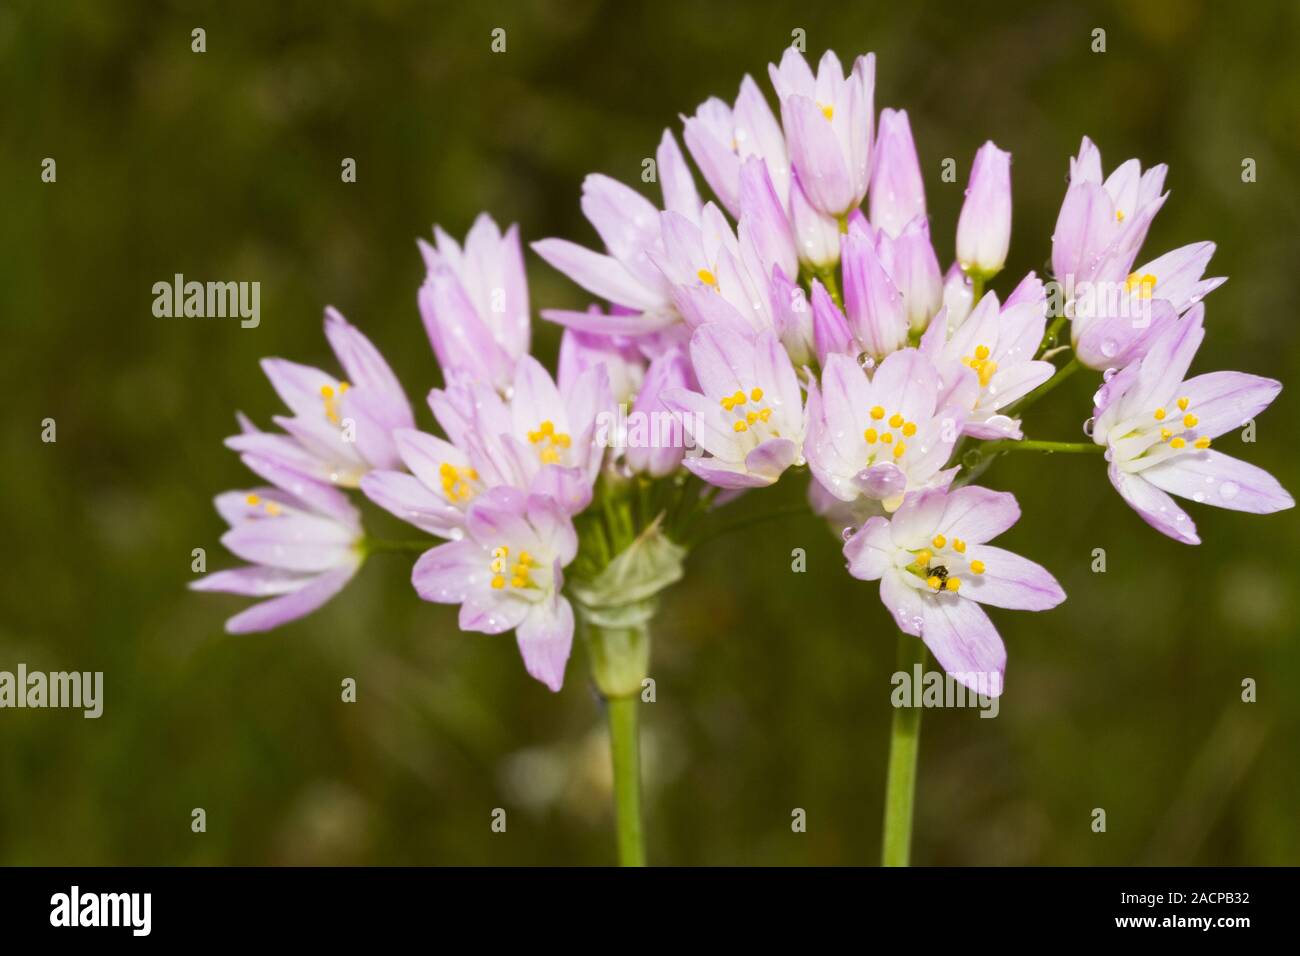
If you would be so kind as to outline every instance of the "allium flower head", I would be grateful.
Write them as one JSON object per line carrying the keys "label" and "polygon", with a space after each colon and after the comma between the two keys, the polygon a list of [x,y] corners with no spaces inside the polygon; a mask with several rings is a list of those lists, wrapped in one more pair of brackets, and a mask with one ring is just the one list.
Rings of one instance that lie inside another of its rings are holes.
{"label": "allium flower head", "polygon": [[1002,692],[1006,653],[1002,640],[981,605],[1022,610],[1045,610],[1059,605],[1066,596],[1052,575],[1039,565],[1016,554],[986,543],[1012,526],[1021,515],[1014,496],[970,485],[951,492],[937,489],[910,495],[892,517],[872,516],[843,546],[850,574],[866,581],[880,580],[880,598],[902,631],[921,638],[944,669],[971,690],[997,697]]}
{"label": "allium flower head", "polygon": [[725,208],[736,218],[741,214],[741,168],[751,157],[764,162],[782,206],[789,205],[790,169],[785,140],[781,127],[761,91],[751,77],[746,75],[742,81],[734,107],[713,96],[699,106],[694,115],[684,118],[684,137],[687,147],[708,184]]}

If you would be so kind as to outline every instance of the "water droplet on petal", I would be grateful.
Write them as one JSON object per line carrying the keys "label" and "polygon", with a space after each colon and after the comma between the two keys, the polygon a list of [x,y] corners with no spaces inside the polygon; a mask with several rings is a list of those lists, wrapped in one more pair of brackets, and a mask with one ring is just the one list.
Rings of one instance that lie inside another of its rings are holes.
{"label": "water droplet on petal", "polygon": [[846,526],[841,531],[841,536],[844,541],[847,542],[853,537],[857,530],[854,526]]}
{"label": "water droplet on petal", "polygon": [[1118,352],[1118,344],[1112,339],[1104,339],[1100,346],[1100,350],[1103,356],[1107,358],[1112,358]]}
{"label": "water droplet on petal", "polygon": [[1082,430],[1085,435],[1091,438],[1093,434],[1094,426],[1095,428],[1096,418],[1090,417],[1083,423]]}
{"label": "water droplet on petal", "polygon": [[1103,373],[1103,381],[1108,383],[1117,372],[1118,369],[1112,367],[1106,369]]}
{"label": "water droplet on petal", "polygon": [[1240,488],[1236,482],[1232,481],[1224,481],[1219,489],[1220,496],[1226,500],[1231,500],[1235,498],[1239,492]]}
{"label": "water droplet on petal", "polygon": [[1193,495],[1193,500],[1197,502],[1197,503],[1201,503],[1205,501],[1206,497],[1205,493],[1201,491],[1196,491]]}
{"label": "water droplet on petal", "polygon": [[870,354],[863,352],[859,354],[857,361],[859,366],[865,370],[870,371],[875,368],[875,359]]}

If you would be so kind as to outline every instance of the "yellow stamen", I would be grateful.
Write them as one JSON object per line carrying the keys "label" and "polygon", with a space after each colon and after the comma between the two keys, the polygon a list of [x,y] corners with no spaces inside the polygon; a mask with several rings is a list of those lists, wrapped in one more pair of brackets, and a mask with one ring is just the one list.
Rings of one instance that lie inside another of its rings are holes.
{"label": "yellow stamen", "polygon": [[946,544],[946,539],[941,533],[932,539],[933,546],[937,549],[943,549]]}
{"label": "yellow stamen", "polygon": [[1194,447],[1201,450],[1209,448],[1211,444],[1211,440],[1208,436],[1203,436],[1196,439],[1194,443]]}
{"label": "yellow stamen", "polygon": [[334,391],[332,387],[328,385],[323,385],[319,391],[323,399],[329,399],[334,397]]}
{"label": "yellow stamen", "polygon": [[739,390],[732,396],[733,404],[736,406],[744,405],[747,400],[743,391]]}
{"label": "yellow stamen", "polygon": [[889,431],[882,434],[880,439],[883,443],[888,444],[892,443],[893,439],[893,435]]}
{"label": "yellow stamen", "polygon": [[1156,420],[1164,420],[1167,414],[1165,408],[1157,408],[1153,414]]}
{"label": "yellow stamen", "polygon": [[903,425],[902,432],[905,437],[912,437],[917,432],[917,425],[912,422],[908,422]]}
{"label": "yellow stamen", "polygon": [[901,441],[894,447],[893,454],[894,458],[900,458],[905,454],[906,448],[905,444]]}
{"label": "yellow stamen", "polygon": [[870,415],[873,420],[879,420],[885,417],[885,409],[880,406],[875,406],[870,411]]}
{"label": "yellow stamen", "polygon": [[1177,401],[1178,408],[1182,411],[1186,411],[1190,403],[1189,397],[1180,397]]}
{"label": "yellow stamen", "polygon": [[1172,432],[1167,428],[1163,428],[1160,430],[1161,442],[1167,442],[1172,436]]}
{"label": "yellow stamen", "polygon": [[247,504],[254,507],[258,505],[260,501],[259,495],[253,494],[249,494],[246,499]]}
{"label": "yellow stamen", "polygon": [[900,413],[895,413],[889,420],[889,424],[891,427],[896,429],[901,427],[905,421],[904,417]]}
{"label": "yellow stamen", "polygon": [[920,567],[924,567],[928,565],[932,557],[931,551],[923,550],[918,552],[914,563]]}
{"label": "yellow stamen", "polygon": [[750,396],[751,400],[757,402],[762,400],[764,393],[761,388],[756,387],[751,391]]}
{"label": "yellow stamen", "polygon": [[982,345],[977,346],[975,353],[975,359],[982,361],[988,359],[991,353],[989,347]]}
{"label": "yellow stamen", "polygon": [[491,581],[491,587],[494,589],[500,589],[504,588],[506,582],[504,577],[498,574],[493,577]]}
{"label": "yellow stamen", "polygon": [[1185,447],[1186,441],[1181,437],[1175,437],[1169,442],[1172,449],[1181,449]]}
{"label": "yellow stamen", "polygon": [[970,562],[970,569],[973,574],[983,574],[985,570],[985,566],[983,562],[979,560],[974,560]]}
{"label": "yellow stamen", "polygon": [[927,578],[927,585],[934,590],[942,590],[943,581],[937,576],[933,575]]}
{"label": "yellow stamen", "polygon": [[716,278],[712,272],[706,269],[700,269],[697,273],[698,278],[704,283],[710,286],[716,287],[718,283]]}
{"label": "yellow stamen", "polygon": [[961,585],[961,579],[956,577],[949,577],[946,582],[946,589],[954,592],[958,591]]}
{"label": "yellow stamen", "polygon": [[869,444],[874,444],[877,440],[878,434],[875,428],[867,428],[863,434],[864,440]]}
{"label": "yellow stamen", "polygon": [[738,420],[734,423],[733,428],[734,432],[739,433],[746,432],[748,427],[745,421]]}
{"label": "yellow stamen", "polygon": [[833,105],[825,105],[820,108],[823,115],[830,122],[833,118]]}
{"label": "yellow stamen", "polygon": [[1186,428],[1192,428],[1196,426],[1199,420],[1194,414],[1188,413],[1183,417],[1183,423]]}
{"label": "yellow stamen", "polygon": [[276,516],[280,514],[281,510],[278,504],[274,502],[268,502],[264,505],[267,514],[271,516]]}
{"label": "yellow stamen", "polygon": [[953,550],[959,553],[964,553],[966,550],[966,543],[960,539],[954,538],[952,542]]}
{"label": "yellow stamen", "polygon": [[1125,215],[1122,210],[1116,210],[1116,220],[1119,222],[1123,222]]}

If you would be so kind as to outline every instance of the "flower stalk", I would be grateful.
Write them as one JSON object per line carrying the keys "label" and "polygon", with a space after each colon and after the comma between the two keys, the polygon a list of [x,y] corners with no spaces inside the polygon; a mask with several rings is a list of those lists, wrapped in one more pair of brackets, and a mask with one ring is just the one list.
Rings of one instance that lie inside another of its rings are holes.
{"label": "flower stalk", "polygon": [[[892,719],[886,784],[882,844],[882,866],[909,866],[916,772],[922,711],[920,707],[904,706],[895,708]],[[915,665],[924,663],[927,649],[919,638],[899,632],[897,649],[897,671],[911,673]]]}

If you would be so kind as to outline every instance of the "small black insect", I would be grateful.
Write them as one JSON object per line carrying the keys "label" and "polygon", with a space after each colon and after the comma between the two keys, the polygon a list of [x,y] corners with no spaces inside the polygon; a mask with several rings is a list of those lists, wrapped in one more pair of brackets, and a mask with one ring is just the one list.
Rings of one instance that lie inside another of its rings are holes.
{"label": "small black insect", "polygon": [[945,566],[939,565],[926,568],[926,574],[927,578],[932,576],[937,578],[941,581],[940,589],[941,591],[948,578],[949,572]]}

